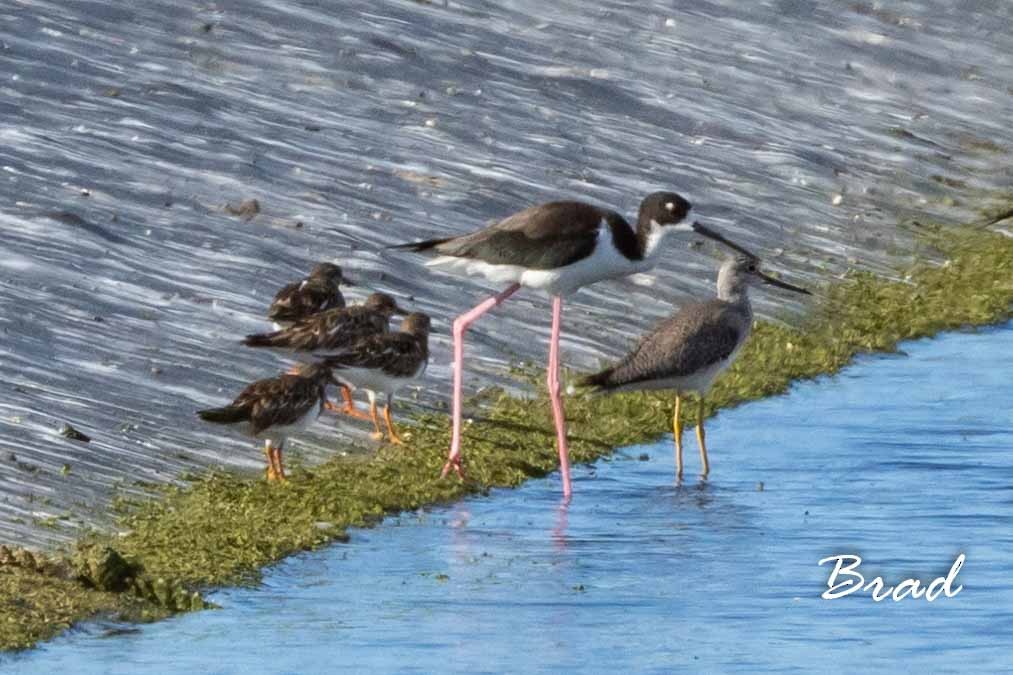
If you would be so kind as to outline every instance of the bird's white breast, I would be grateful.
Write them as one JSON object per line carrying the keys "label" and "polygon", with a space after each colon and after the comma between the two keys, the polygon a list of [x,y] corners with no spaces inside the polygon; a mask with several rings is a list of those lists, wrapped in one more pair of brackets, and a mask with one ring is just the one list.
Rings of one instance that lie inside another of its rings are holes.
{"label": "bird's white breast", "polygon": [[547,270],[533,270],[514,265],[497,265],[471,259],[443,256],[433,259],[427,265],[475,276],[480,276],[497,283],[509,283],[516,282],[527,287],[544,290],[551,295],[568,295],[583,287],[603,280],[623,277],[631,274],[648,270],[656,264],[660,246],[669,228],[656,227],[647,238],[644,259],[632,260],[624,256],[615,245],[609,225],[603,220],[599,226],[595,247],[590,255],[570,265]]}

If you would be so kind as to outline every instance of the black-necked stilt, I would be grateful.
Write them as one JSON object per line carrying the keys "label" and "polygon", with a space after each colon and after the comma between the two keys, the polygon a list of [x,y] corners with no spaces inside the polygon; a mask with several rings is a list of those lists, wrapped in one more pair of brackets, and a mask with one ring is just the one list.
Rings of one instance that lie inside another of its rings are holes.
{"label": "black-necked stilt", "polygon": [[562,298],[584,286],[606,279],[621,277],[652,268],[658,260],[662,242],[668,233],[691,230],[692,226],[683,222],[692,205],[685,199],[673,192],[657,192],[647,196],[641,204],[636,227],[631,226],[619,213],[577,201],[560,201],[530,207],[479,231],[463,236],[403,244],[392,248],[438,254],[428,265],[510,284],[507,288],[456,319],[453,326],[454,347],[453,424],[451,447],[443,475],[454,469],[460,476],[461,404],[464,332],[483,314],[501,303],[523,286],[544,290],[552,297],[552,327],[547,380],[556,428],[564,495],[568,497],[571,491],[565,422],[559,384],[559,344]]}
{"label": "black-necked stilt", "polygon": [[349,349],[326,360],[327,365],[334,368],[337,380],[356,389],[362,388],[367,391],[370,403],[370,415],[375,428],[374,439],[379,440],[384,437],[377,416],[376,395],[381,394],[385,396],[384,415],[390,441],[396,444],[402,443],[392,424],[390,406],[396,392],[422,377],[428,364],[428,339],[430,327],[430,317],[422,313],[411,313],[403,320],[399,332],[377,335],[362,340]]}
{"label": "black-necked stilt", "polygon": [[[681,479],[683,472],[682,453],[681,394],[695,392],[699,397],[697,433],[702,465],[702,476],[706,477],[709,471],[703,423],[704,397],[719,374],[732,364],[751,331],[753,316],[747,290],[749,285],[763,283],[805,294],[809,291],[764,274],[756,257],[719,236],[713,237],[731,245],[740,251],[739,255],[729,258],[721,265],[717,282],[717,299],[686,305],[644,337],[632,351],[615,365],[584,379],[581,384],[609,392],[637,390],[674,390],[676,394],[673,428],[676,452],[677,477]],[[696,226],[702,233],[711,232],[700,226]]]}
{"label": "black-necked stilt", "polygon": [[274,322],[276,330],[280,330],[310,316],[326,310],[345,307],[345,300],[340,288],[342,284],[350,286],[356,285],[344,278],[341,267],[331,263],[320,263],[312,269],[310,275],[302,280],[288,284],[278,291],[267,313],[268,318]]}
{"label": "black-necked stilt", "polygon": [[[285,329],[271,333],[249,335],[242,342],[246,346],[279,350],[324,357],[342,353],[361,339],[388,332],[390,316],[402,312],[392,297],[383,293],[374,293],[361,305],[331,309],[307,317]],[[342,385],[342,393],[345,405],[341,412],[359,418],[368,418],[366,414],[356,409],[349,390]]]}
{"label": "black-necked stilt", "polygon": [[197,413],[203,420],[219,424],[234,425],[247,435],[264,440],[268,464],[267,480],[286,480],[281,453],[289,436],[310,426],[318,417],[327,401],[326,388],[327,384],[338,384],[329,367],[318,363],[302,365],[297,374],[287,373],[274,378],[259,380],[247,386],[231,404],[222,408],[203,410]]}

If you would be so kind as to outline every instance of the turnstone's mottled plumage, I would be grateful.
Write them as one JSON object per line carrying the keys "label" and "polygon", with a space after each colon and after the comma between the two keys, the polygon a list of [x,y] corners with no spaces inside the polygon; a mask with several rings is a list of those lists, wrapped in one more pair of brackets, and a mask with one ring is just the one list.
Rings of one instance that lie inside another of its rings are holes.
{"label": "turnstone's mottled plumage", "polygon": [[334,378],[330,367],[320,363],[304,364],[296,374],[287,373],[274,378],[260,380],[247,386],[231,404],[222,408],[203,410],[197,413],[203,420],[218,424],[234,425],[247,435],[264,440],[268,464],[267,480],[284,480],[285,476],[281,453],[289,436],[312,425],[319,415],[327,401],[326,388],[328,384],[339,384]]}
{"label": "turnstone's mottled plumage", "polygon": [[643,198],[635,228],[617,212],[578,201],[558,201],[530,207],[478,231],[461,236],[408,243],[392,248],[438,254],[428,265],[471,275],[480,275],[494,282],[510,282],[507,288],[456,319],[454,323],[454,375],[451,449],[442,475],[452,470],[462,474],[460,455],[463,360],[463,337],[470,324],[524,286],[544,290],[552,296],[552,326],[547,381],[556,429],[564,496],[571,494],[566,428],[559,382],[559,340],[563,297],[595,282],[621,277],[651,269],[659,260],[663,241],[669,233],[693,230],[691,225],[683,222],[692,207],[687,200],[674,192],[655,192]]}
{"label": "turnstone's mottled plumage", "polygon": [[728,258],[721,266],[717,281],[718,297],[708,301],[686,305],[644,337],[630,353],[616,364],[584,379],[582,384],[608,392],[639,390],[675,390],[676,402],[673,422],[676,450],[677,476],[682,478],[682,426],[680,418],[681,394],[695,392],[699,397],[697,435],[700,448],[703,477],[709,472],[703,425],[704,397],[719,374],[732,364],[751,331],[753,316],[748,294],[749,285],[764,283],[806,294],[807,290],[781,281],[760,271],[758,258],[749,254]]}
{"label": "turnstone's mottled plumage", "polygon": [[[389,319],[393,314],[402,312],[392,297],[383,293],[374,293],[361,305],[332,309],[309,316],[285,329],[266,334],[248,335],[243,342],[247,347],[269,348],[324,357],[342,352],[363,338],[389,332]],[[354,417],[365,418],[365,414],[355,409],[350,393],[347,388],[342,387],[342,393],[345,404],[341,411]]]}
{"label": "turnstone's mottled plumage", "polygon": [[271,348],[299,352],[312,352],[316,355],[324,356],[341,351],[359,340],[372,335],[388,332],[390,316],[401,311],[392,297],[383,293],[373,293],[360,305],[331,309],[307,317],[282,330],[270,333],[249,335],[242,341],[246,346]]}
{"label": "turnstone's mottled plumage", "polygon": [[288,284],[278,291],[268,311],[267,317],[274,322],[275,328],[279,330],[305,318],[326,310],[345,307],[345,300],[340,289],[341,284],[354,285],[344,277],[341,267],[331,263],[320,263],[313,268],[309,276],[302,280]]}
{"label": "turnstone's mottled plumage", "polygon": [[428,363],[428,338],[430,327],[430,318],[424,313],[411,313],[403,320],[399,332],[372,336],[362,340],[351,348],[326,360],[327,365],[335,368],[335,379],[353,387],[367,390],[370,402],[370,413],[375,429],[374,437],[379,441],[383,436],[377,416],[376,399],[377,394],[385,395],[384,416],[391,443],[402,444],[392,424],[390,407],[394,394],[400,389],[421,377],[425,371]]}

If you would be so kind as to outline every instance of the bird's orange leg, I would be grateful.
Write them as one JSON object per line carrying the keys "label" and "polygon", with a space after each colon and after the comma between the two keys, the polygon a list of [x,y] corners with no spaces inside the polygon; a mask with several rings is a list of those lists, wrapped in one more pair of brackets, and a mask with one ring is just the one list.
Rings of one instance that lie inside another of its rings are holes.
{"label": "bird's orange leg", "polygon": [[359,419],[371,419],[369,414],[356,408],[352,396],[351,389],[347,386],[341,384],[341,391],[344,402],[344,407],[339,407],[329,401],[325,404],[325,408],[331,412],[340,413]]}
{"label": "bird's orange leg", "polygon": [[271,441],[266,439],[264,451],[268,465],[266,471],[266,480],[269,482],[276,480],[277,477],[274,465],[274,458]]}
{"label": "bird's orange leg", "polygon": [[277,479],[282,482],[287,481],[287,477],[284,471],[282,456],[282,445],[274,446],[274,462]]}
{"label": "bird's orange leg", "polygon": [[370,399],[370,416],[376,430],[370,436],[375,440],[382,440],[383,436],[383,433],[380,427],[375,399],[371,394]]}
{"label": "bird's orange leg", "polygon": [[388,402],[384,407],[384,417],[388,431],[389,441],[394,444],[400,445],[404,444],[403,440],[397,434],[392,423],[390,408],[390,403]]}

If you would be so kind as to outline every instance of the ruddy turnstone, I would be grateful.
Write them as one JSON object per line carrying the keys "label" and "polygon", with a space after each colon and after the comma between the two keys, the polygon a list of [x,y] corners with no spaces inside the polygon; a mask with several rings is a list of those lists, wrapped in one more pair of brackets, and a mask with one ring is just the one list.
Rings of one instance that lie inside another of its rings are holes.
{"label": "ruddy turnstone", "polygon": [[563,297],[589,284],[648,270],[658,262],[664,240],[669,233],[691,231],[694,226],[683,222],[692,207],[687,200],[674,192],[655,192],[642,200],[635,228],[616,212],[578,201],[558,201],[530,207],[479,231],[457,237],[436,239],[399,245],[395,249],[434,253],[438,256],[427,264],[453,272],[482,276],[491,281],[510,284],[506,289],[458,317],[454,322],[453,431],[448,460],[443,470],[444,476],[452,469],[461,475],[461,395],[463,368],[463,339],[468,327],[482,315],[505,300],[523,286],[544,290],[552,297],[552,324],[547,380],[556,429],[564,496],[569,497],[571,490],[566,430],[559,380],[559,340]]}
{"label": "ruddy turnstone", "polygon": [[345,279],[341,267],[331,263],[320,263],[315,266],[307,277],[300,281],[288,284],[278,291],[268,311],[267,317],[274,322],[276,330],[280,330],[310,316],[326,310],[345,307],[345,300],[340,289],[341,285],[355,286],[349,280]]}
{"label": "ruddy turnstone", "polygon": [[[361,305],[331,309],[307,317],[282,330],[266,334],[249,335],[242,341],[246,346],[273,349],[324,357],[340,353],[363,338],[388,332],[390,317],[396,313],[403,313],[391,296],[383,293],[374,293]],[[366,414],[356,409],[348,387],[341,386],[345,405],[340,411],[357,418],[367,418]]]}
{"label": "ruddy turnstone", "polygon": [[674,390],[676,394],[673,421],[677,477],[681,479],[683,473],[682,450],[681,395],[691,392],[698,393],[697,434],[704,478],[709,472],[703,418],[705,396],[718,375],[732,364],[751,331],[753,316],[747,290],[750,285],[768,284],[803,294],[810,294],[807,290],[779,280],[762,272],[757,258],[740,247],[733,245],[741,253],[725,260],[720,269],[717,282],[717,299],[687,305],[646,335],[632,351],[615,365],[583,379],[582,384],[607,392],[638,390]]}
{"label": "ruddy turnstone", "polygon": [[338,384],[328,366],[320,363],[303,364],[297,374],[287,373],[273,378],[260,380],[247,386],[230,405],[221,408],[198,411],[199,417],[207,422],[237,426],[244,434],[264,440],[268,480],[286,480],[281,453],[289,436],[307,428],[317,419],[327,401],[326,388],[328,384]]}
{"label": "ruddy turnstone", "polygon": [[376,394],[384,395],[384,418],[391,443],[403,444],[392,423],[390,408],[395,392],[422,377],[428,364],[428,339],[431,319],[425,314],[416,312],[406,316],[401,325],[400,332],[376,335],[363,339],[351,348],[326,360],[327,365],[333,367],[336,379],[357,389],[361,388],[367,391],[370,403],[370,414],[375,428],[374,439],[379,440],[384,437],[377,417]]}

